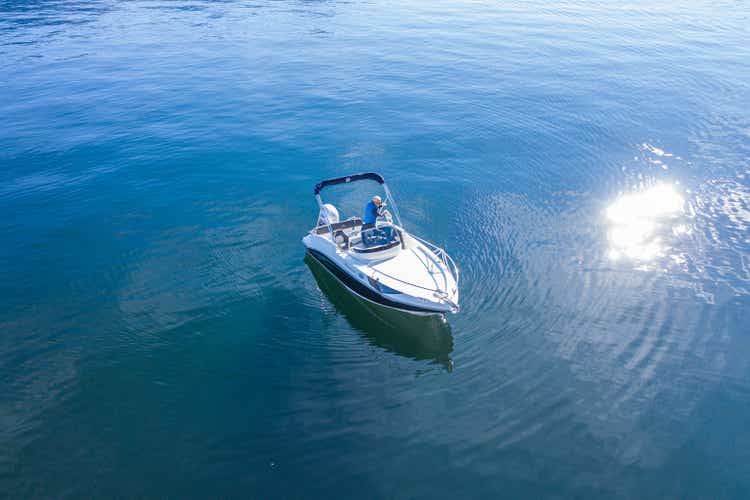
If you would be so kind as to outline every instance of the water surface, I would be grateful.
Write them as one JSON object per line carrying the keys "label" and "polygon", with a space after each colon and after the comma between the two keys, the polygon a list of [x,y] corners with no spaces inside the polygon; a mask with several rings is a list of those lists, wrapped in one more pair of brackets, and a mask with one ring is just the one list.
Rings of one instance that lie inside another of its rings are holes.
{"label": "water surface", "polygon": [[[0,491],[11,497],[442,497],[745,498],[750,496],[750,168],[750,8],[745,2],[609,2],[223,1],[0,1],[0,421]],[[389,180],[408,230],[448,248],[461,269],[462,312],[444,323],[396,318],[348,296],[313,262],[305,261],[301,238],[316,219],[312,188],[321,178],[365,170],[378,170]]]}

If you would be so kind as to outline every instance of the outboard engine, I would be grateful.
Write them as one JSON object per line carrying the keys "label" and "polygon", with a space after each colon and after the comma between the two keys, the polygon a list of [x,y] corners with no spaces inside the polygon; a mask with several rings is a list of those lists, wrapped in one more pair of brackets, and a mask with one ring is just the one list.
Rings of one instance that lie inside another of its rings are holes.
{"label": "outboard engine", "polygon": [[335,206],[331,204],[323,204],[320,209],[319,214],[317,226],[339,223],[339,213]]}

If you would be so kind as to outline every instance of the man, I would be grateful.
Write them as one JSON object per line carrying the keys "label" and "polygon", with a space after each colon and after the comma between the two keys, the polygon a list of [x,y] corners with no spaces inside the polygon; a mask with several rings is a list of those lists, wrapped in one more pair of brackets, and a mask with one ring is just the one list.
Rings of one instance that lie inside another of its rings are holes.
{"label": "man", "polygon": [[378,210],[382,202],[381,197],[376,195],[366,205],[362,229],[363,230],[369,229],[375,226],[376,221],[378,216]]}

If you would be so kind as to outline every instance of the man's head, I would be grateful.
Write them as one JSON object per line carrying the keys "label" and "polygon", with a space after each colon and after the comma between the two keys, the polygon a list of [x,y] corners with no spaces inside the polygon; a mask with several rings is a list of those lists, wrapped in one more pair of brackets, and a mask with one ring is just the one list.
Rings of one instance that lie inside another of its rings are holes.
{"label": "man's head", "polygon": [[372,200],[373,202],[376,206],[380,206],[382,202],[381,197],[377,195],[375,196],[374,196]]}

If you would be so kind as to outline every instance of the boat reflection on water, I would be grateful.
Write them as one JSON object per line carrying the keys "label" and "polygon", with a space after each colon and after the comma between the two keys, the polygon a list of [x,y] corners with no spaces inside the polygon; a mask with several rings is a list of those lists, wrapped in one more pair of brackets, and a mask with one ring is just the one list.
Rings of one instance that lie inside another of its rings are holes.
{"label": "boat reflection on water", "polygon": [[365,300],[352,293],[312,256],[306,253],[304,261],[310,269],[320,289],[335,307],[348,321],[352,327],[361,332],[367,341],[374,345],[399,355],[417,360],[430,360],[441,365],[449,371],[453,370],[453,363],[450,357],[453,347],[453,338],[448,323],[440,316],[416,316],[381,306]]}

